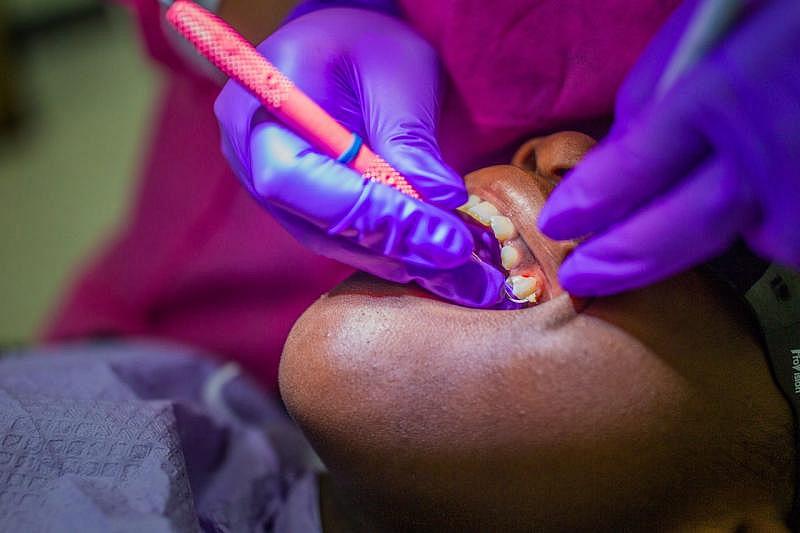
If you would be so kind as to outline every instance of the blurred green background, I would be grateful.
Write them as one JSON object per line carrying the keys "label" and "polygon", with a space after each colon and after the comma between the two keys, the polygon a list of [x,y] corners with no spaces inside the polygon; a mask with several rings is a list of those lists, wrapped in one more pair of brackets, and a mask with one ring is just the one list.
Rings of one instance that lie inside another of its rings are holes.
{"label": "blurred green background", "polygon": [[4,0],[0,4],[0,190],[0,345],[30,342],[60,292],[79,266],[122,218],[133,188],[138,159],[149,124],[150,109],[157,82],[157,73],[142,52],[133,21],[123,8],[93,0]]}

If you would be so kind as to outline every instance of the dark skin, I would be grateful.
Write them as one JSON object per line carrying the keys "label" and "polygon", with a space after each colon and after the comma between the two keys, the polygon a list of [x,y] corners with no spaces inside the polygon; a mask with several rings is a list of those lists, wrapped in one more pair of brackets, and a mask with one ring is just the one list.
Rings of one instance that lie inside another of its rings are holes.
{"label": "dark skin", "polygon": [[717,284],[696,270],[647,288],[611,298],[575,302],[558,285],[556,269],[573,245],[549,241],[535,228],[535,218],[546,197],[563,174],[577,162],[593,142],[579,133],[563,133],[524,144],[511,166],[489,167],[466,176],[467,187],[511,218],[545,275],[547,300],[542,304],[520,311],[471,310],[442,302],[413,287],[394,285],[359,273],[320,300],[298,320],[285,348],[280,377],[284,401],[331,472],[322,485],[322,510],[328,531],[489,531],[564,530],[781,531],[793,495],[792,422],[788,407],[773,383],[755,332],[742,306]]}

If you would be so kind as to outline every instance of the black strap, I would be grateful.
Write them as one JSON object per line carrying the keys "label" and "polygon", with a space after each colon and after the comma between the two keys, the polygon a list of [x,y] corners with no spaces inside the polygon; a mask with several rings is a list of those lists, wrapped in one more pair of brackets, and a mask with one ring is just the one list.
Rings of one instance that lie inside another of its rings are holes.
{"label": "black strap", "polygon": [[707,265],[710,270],[733,287],[748,303],[759,324],[773,378],[789,404],[793,415],[795,432],[795,491],[792,508],[788,520],[789,527],[794,531],[800,531],[800,274],[787,268],[766,262],[757,257],[740,242],[722,256],[712,261]]}

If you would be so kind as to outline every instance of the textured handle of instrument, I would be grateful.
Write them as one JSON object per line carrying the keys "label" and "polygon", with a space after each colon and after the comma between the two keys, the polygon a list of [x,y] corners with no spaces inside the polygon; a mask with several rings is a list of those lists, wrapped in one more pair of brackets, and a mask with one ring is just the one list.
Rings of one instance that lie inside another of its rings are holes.
{"label": "textured handle of instrument", "polygon": [[286,101],[293,86],[292,82],[276,68],[236,31],[216,15],[189,1],[177,0],[168,10],[166,16],[168,21],[204,56],[228,76],[235,79],[253,93],[265,106],[277,108]]}

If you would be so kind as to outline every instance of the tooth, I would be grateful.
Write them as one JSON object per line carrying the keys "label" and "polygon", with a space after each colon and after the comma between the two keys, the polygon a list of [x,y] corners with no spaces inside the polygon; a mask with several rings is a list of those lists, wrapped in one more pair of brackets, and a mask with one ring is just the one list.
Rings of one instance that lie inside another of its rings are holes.
{"label": "tooth", "polygon": [[490,225],[491,221],[491,217],[496,216],[500,214],[496,207],[488,201],[482,201],[467,210],[468,215],[469,214],[486,226]]}
{"label": "tooth", "polygon": [[517,248],[509,244],[505,244],[501,249],[501,261],[503,266],[506,270],[510,270],[518,266],[521,260],[521,255]]}
{"label": "tooth", "polygon": [[478,196],[473,194],[469,194],[467,202],[458,208],[457,210],[466,211],[475,206],[481,202],[481,198]]}
{"label": "tooth", "polygon": [[[518,275],[508,277],[508,280],[511,285],[512,291],[517,298],[526,299],[535,303],[536,295],[538,287],[538,279],[534,277],[529,277]],[[534,300],[529,300],[531,296],[533,296]]]}
{"label": "tooth", "polygon": [[509,218],[504,216],[494,216],[490,218],[490,223],[496,238],[501,242],[503,242],[512,239],[517,236],[517,232],[515,226]]}

